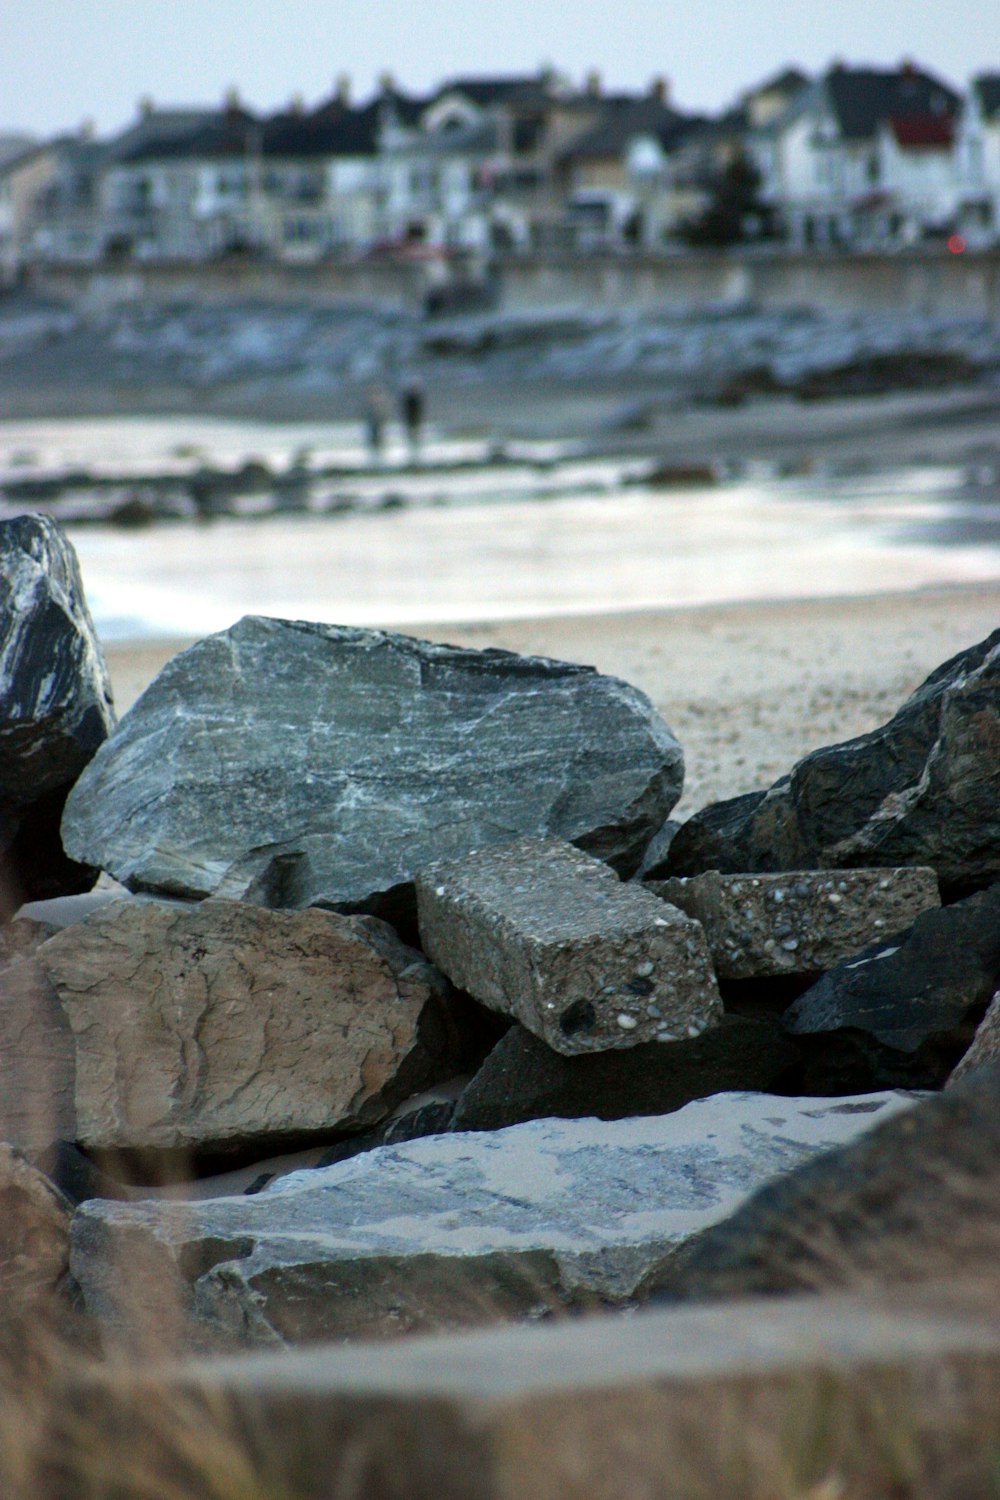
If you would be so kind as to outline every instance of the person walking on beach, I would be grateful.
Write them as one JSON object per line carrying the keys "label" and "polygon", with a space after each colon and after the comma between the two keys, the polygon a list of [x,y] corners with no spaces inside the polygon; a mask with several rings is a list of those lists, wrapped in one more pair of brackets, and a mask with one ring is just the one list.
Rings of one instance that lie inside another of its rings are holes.
{"label": "person walking on beach", "polygon": [[366,387],[365,396],[364,422],[371,461],[374,465],[380,465],[384,455],[385,431],[389,413],[389,399],[384,388],[375,382]]}
{"label": "person walking on beach", "polygon": [[409,381],[403,387],[400,398],[401,414],[412,456],[415,460],[419,456],[424,416],[424,394],[421,385],[415,381]]}

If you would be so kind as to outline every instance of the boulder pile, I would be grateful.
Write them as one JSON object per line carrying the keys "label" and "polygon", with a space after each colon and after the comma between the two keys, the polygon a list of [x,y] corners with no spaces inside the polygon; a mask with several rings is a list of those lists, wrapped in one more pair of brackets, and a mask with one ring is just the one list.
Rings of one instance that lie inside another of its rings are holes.
{"label": "boulder pile", "polygon": [[[640,691],[581,665],[431,644],[383,632],[250,617],[174,658],[117,726],[70,545],[53,524],[26,518],[0,526],[0,562],[12,581],[4,626],[0,782],[8,919],[0,931],[0,1194],[8,1208],[0,1271],[52,1300],[75,1298],[105,1341],[172,1334],[185,1347],[286,1344],[544,1315],[561,1308],[715,1296],[920,1275],[921,1246],[938,1274],[996,1257],[1000,1204],[995,1134],[1000,960],[1000,632],[939,668],[880,731],[810,755],[771,789],[707,808],[678,828],[668,821],[684,780],[682,748]],[[53,810],[62,812],[62,849],[27,858]],[[947,1203],[954,1237],[933,1228],[937,1204]]]}

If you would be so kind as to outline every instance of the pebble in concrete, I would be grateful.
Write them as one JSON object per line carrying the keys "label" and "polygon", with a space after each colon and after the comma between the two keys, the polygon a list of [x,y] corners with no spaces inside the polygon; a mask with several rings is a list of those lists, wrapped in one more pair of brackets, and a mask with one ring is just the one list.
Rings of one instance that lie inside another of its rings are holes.
{"label": "pebble in concrete", "polygon": [[614,1121],[546,1119],[488,1133],[454,1133],[374,1150],[326,1168],[292,1173],[254,1196],[183,1203],[89,1201],[73,1216],[71,1269],[86,1305],[107,1334],[164,1342],[177,1332],[207,1346],[280,1345],[352,1336],[377,1337],[490,1322],[627,1298],[672,1258],[683,1243],[732,1213],[755,1188],[828,1148],[853,1139],[912,1102],[904,1093],[886,1093],[855,1098],[795,1099],[759,1094],[720,1094],[664,1116]]}
{"label": "pebble in concrete", "polygon": [[490,1008],[512,1016],[558,1051],[567,1055],[694,1037],[721,1019],[721,1003],[702,926],[635,884],[623,884],[608,866],[559,840],[526,838],[504,846],[477,850],[462,858],[429,866],[417,876],[418,918],[423,949],[451,980]]}
{"label": "pebble in concrete", "polygon": [[839,871],[803,871],[781,874],[721,874],[714,870],[695,877],[649,882],[648,889],[703,924],[718,977],[736,979],[825,971],[880,939],[909,927],[920,913],[941,904],[935,872],[927,867],[903,867],[894,869],[863,869]]}

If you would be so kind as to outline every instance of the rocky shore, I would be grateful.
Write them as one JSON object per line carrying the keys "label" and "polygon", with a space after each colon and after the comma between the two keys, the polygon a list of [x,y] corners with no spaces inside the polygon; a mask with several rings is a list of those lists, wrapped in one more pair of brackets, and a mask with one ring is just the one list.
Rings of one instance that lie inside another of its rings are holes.
{"label": "rocky shore", "polygon": [[[0,758],[6,897],[0,976],[1,1276],[36,1320],[91,1353],[58,1388],[108,1433],[149,1381],[251,1403],[264,1428],[234,1440],[242,1462],[273,1461],[289,1494],[417,1497],[519,1494],[618,1496],[732,1493],[734,1451],[772,1481],[778,1446],[799,1400],[813,1486],[867,1472],[870,1495],[899,1493],[890,1429],[912,1433],[911,1474],[987,1483],[1000,1358],[995,1292],[1000,1223],[996,1144],[1000,967],[1000,637],[992,593],[772,608],[765,619],[723,609],[604,625],[571,620],[470,629],[448,643],[377,631],[250,617],[179,652],[104,660],[69,540],[47,516],[0,526],[0,570],[18,612],[2,659],[6,733]],[[805,656],[819,714],[786,701],[787,739],[762,724],[712,772],[697,763],[741,739],[737,713],[799,678]],[[566,1326],[408,1344],[391,1395],[370,1341],[542,1320]],[[609,1469],[580,1430],[584,1411],[629,1435]],[[899,1382],[904,1413],[878,1427],[885,1391],[877,1366]],[[705,1448],[700,1491],[666,1463]],[[451,1349],[479,1403],[472,1419],[452,1383]],[[781,1309],[736,1300],[723,1335],[718,1302],[783,1293]],[[767,638],[784,645],[750,682],[740,661],[760,656]],[[824,701],[826,672],[869,689]],[[557,1340],[573,1396],[546,1363],[549,1336]],[[895,651],[862,653],[878,619]],[[355,1340],[353,1376],[327,1348]],[[578,664],[582,641],[601,638],[596,668]],[[839,1456],[810,1446],[820,1430],[847,1445]],[[532,1407],[548,1411],[547,1443],[532,1435]],[[663,1415],[664,1381],[688,1393]],[[150,1362],[168,1353],[183,1362],[150,1377]],[[693,750],[685,726],[713,720]],[[464,1464],[441,1441],[460,1433]],[[421,1400],[434,1420],[408,1426]],[[807,1309],[788,1293],[822,1293]]]}

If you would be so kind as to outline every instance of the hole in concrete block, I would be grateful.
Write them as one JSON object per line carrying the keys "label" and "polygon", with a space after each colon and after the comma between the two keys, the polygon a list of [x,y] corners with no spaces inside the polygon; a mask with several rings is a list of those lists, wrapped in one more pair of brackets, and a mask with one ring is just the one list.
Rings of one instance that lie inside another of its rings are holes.
{"label": "hole in concrete block", "polygon": [[596,1026],[597,1014],[593,1004],[586,1000],[579,1000],[569,1007],[560,1018],[560,1028],[564,1035],[568,1037],[591,1031]]}

